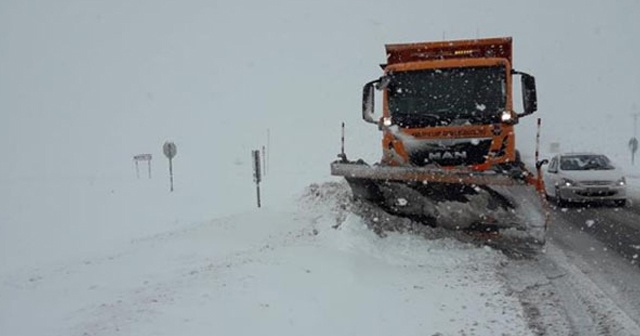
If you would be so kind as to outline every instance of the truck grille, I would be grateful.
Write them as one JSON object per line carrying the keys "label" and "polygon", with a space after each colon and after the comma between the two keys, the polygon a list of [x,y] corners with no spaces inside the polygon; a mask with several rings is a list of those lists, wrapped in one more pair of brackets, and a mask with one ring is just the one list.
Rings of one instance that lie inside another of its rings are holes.
{"label": "truck grille", "polygon": [[485,162],[491,145],[491,139],[477,141],[473,143],[469,141],[462,142],[448,146],[436,146],[426,141],[424,146],[419,146],[408,149],[410,162],[415,165],[422,166],[434,163],[443,166],[464,166],[480,164]]}

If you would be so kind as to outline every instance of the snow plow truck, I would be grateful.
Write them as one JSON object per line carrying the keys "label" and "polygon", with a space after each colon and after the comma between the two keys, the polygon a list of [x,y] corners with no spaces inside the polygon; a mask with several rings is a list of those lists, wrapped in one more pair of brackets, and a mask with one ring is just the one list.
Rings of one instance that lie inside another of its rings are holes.
{"label": "snow plow truck", "polygon": [[[540,163],[531,168],[524,164],[516,148],[515,127],[519,120],[537,111],[537,98],[534,76],[512,69],[512,39],[508,37],[386,45],[387,63],[381,65],[384,74],[363,86],[362,117],[366,122],[376,124],[382,132],[382,159],[371,166],[362,160],[350,161],[343,151],[331,165],[331,174],[346,179],[355,198],[373,203],[388,213],[418,221],[426,225],[486,234],[495,239],[511,239],[534,247],[544,244],[548,217],[541,191],[543,190]],[[521,82],[523,111],[514,111],[512,83],[518,76]],[[374,110],[375,90],[381,91],[382,112]]]}

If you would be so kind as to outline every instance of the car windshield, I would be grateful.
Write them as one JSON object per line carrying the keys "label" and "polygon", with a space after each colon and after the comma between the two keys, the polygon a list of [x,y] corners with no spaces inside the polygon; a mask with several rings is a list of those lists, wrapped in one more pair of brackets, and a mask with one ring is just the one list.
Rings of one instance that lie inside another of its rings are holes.
{"label": "car windshield", "polygon": [[563,170],[573,171],[580,170],[610,170],[614,169],[609,160],[606,156],[602,155],[573,155],[569,156],[563,156],[560,161],[560,168]]}
{"label": "car windshield", "polygon": [[390,83],[388,89],[388,101],[390,113],[394,122],[402,127],[417,127],[447,124],[457,121],[473,123],[483,123],[499,121],[499,112],[505,110],[506,99],[505,68],[501,66],[492,67],[474,67],[398,72],[390,74]]}

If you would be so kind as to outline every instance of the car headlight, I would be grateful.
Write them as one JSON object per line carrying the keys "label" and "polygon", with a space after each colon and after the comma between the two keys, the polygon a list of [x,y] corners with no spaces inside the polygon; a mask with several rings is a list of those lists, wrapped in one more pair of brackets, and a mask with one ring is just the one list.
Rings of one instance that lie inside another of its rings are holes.
{"label": "car headlight", "polygon": [[622,186],[626,185],[626,181],[625,177],[621,177],[620,179],[616,181],[616,185],[621,186]]}
{"label": "car headlight", "polygon": [[564,178],[563,177],[561,184],[563,186],[569,187],[571,186],[575,186],[578,184],[574,181],[570,179]]}

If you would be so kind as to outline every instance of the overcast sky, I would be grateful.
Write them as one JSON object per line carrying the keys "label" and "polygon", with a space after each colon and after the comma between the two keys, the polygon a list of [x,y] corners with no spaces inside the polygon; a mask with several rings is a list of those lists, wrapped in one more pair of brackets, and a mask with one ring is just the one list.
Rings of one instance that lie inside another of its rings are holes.
{"label": "overcast sky", "polygon": [[[177,164],[183,174],[222,178],[238,163],[247,161],[250,150],[266,143],[266,130],[270,128],[272,165],[322,178],[329,175],[328,164],[339,150],[339,122],[347,122],[347,153],[373,160],[380,156],[378,129],[360,120],[361,86],[380,75],[379,63],[385,62],[384,43],[504,36],[514,37],[514,67],[536,76],[539,90],[539,117],[543,118],[543,144],[560,140],[563,149],[623,151],[633,131],[631,113],[640,111],[640,42],[640,1],[534,1],[354,1],[334,0],[312,1],[70,1],[4,1],[0,2],[0,138],[6,149],[0,171],[2,177],[118,176],[132,173],[131,155],[150,152],[160,161],[162,142],[173,139],[178,146]],[[533,150],[535,116],[522,120],[518,144],[527,154]]]}

